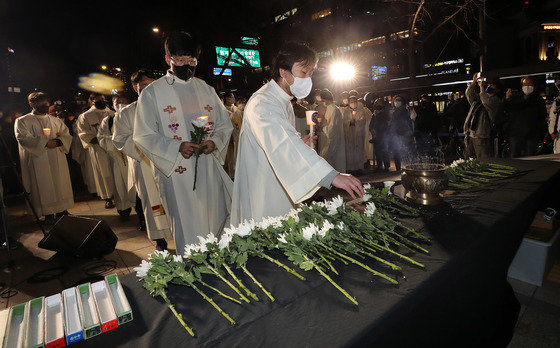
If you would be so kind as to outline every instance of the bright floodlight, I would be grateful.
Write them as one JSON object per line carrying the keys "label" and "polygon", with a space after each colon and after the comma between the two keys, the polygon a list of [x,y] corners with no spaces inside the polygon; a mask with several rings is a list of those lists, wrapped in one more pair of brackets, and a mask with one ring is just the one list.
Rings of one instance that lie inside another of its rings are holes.
{"label": "bright floodlight", "polygon": [[106,70],[107,68],[107,66],[103,65],[101,67],[102,70]]}
{"label": "bright floodlight", "polygon": [[154,31],[152,32],[158,33],[159,32],[159,28],[155,27],[151,29]]}
{"label": "bright floodlight", "polygon": [[355,77],[355,68],[352,66],[346,63],[342,62],[339,62],[332,65],[330,70],[331,72],[331,77],[335,80],[349,80]]}

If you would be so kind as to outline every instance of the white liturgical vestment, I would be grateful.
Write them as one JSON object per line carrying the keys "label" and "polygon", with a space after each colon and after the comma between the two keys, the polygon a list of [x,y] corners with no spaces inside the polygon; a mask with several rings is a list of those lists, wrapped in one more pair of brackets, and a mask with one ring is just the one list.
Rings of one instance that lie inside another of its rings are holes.
{"label": "white liturgical vestment", "polygon": [[319,183],[334,169],[311,148],[302,141],[294,126],[295,117],[291,102],[292,97],[285,92],[273,79],[272,80],[252,95],[246,106],[240,136],[235,178],[231,222],[235,226],[244,221],[252,218],[259,221],[266,217],[274,217],[286,214],[297,204],[312,196],[320,187]]}
{"label": "white liturgical vestment", "polygon": [[[39,115],[31,113],[16,119],[14,127],[15,135],[19,145],[19,149],[23,186],[30,195],[31,203],[39,216],[49,215],[61,212],[74,206],[73,194],[67,160],[65,155],[69,152],[72,141],[72,137],[63,121],[47,114]],[[47,140],[59,138],[63,145],[55,148],[46,148]]]}
{"label": "white liturgical vestment", "polygon": [[[232,181],[222,167],[233,128],[229,115],[213,88],[198,78],[192,78],[187,81],[182,80],[169,73],[155,81],[143,90],[138,100],[133,135],[133,140],[140,149],[153,163],[156,168],[155,175],[164,205],[167,207],[178,254],[183,254],[185,243],[194,243],[199,241],[197,237],[211,233],[220,234],[224,226],[228,222],[231,203]],[[208,126],[211,130],[208,139],[215,143],[215,151],[208,155],[203,154],[199,157],[196,190],[193,190],[196,157],[184,158],[179,152],[181,142],[190,141],[190,132],[195,130],[191,122],[201,116],[208,116]]]}

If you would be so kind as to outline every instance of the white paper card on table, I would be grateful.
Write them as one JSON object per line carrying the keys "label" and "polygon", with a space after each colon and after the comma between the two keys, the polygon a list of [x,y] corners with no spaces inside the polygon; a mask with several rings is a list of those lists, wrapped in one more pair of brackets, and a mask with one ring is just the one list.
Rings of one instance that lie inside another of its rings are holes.
{"label": "white paper card on table", "polygon": [[83,330],[77,301],[76,288],[65,289],[62,293],[63,297],[64,309],[65,329],[66,341],[67,345],[80,341],[84,339]]}
{"label": "white paper card on table", "polygon": [[133,316],[131,308],[123,288],[117,275],[113,273],[112,275],[106,276],[105,279],[114,307],[116,313],[118,318],[118,324],[119,326],[125,323],[129,322],[133,320]]}
{"label": "white paper card on table", "polygon": [[45,298],[45,344],[46,348],[52,348],[65,347],[64,330],[64,318],[62,298],[61,294],[56,294]]}
{"label": "white paper card on table", "polygon": [[8,320],[9,319],[10,309],[8,308],[6,309],[0,310],[0,347],[4,345],[3,344],[6,332]]}
{"label": "white paper card on table", "polygon": [[17,348],[22,347],[24,342],[25,336],[26,326],[25,328],[26,320],[25,316],[28,303],[24,303],[12,307],[10,310],[6,331],[6,335],[4,339],[4,343],[3,347],[8,348]]}
{"label": "white paper card on table", "polygon": [[96,305],[101,325],[102,332],[106,332],[110,330],[114,329],[118,326],[118,322],[117,318],[106,284],[104,280],[91,284],[91,287],[93,292]]}
{"label": "white paper card on table", "polygon": [[93,293],[90,283],[80,285],[76,288],[78,297],[78,305],[80,313],[82,325],[83,327],[84,337],[86,340],[101,333],[101,327]]}
{"label": "white paper card on table", "polygon": [[27,322],[26,337],[25,348],[35,348],[44,347],[44,332],[45,318],[44,320],[45,312],[45,297],[40,297],[29,301],[27,308]]}

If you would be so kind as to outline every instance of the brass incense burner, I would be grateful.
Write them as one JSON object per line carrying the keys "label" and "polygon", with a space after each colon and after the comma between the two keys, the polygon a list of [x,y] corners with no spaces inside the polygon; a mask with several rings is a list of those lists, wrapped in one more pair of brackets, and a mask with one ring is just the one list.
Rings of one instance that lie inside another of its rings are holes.
{"label": "brass incense burner", "polygon": [[444,164],[424,163],[415,163],[407,165],[404,169],[402,176],[402,184],[406,191],[405,197],[407,201],[419,204],[428,205],[437,205],[443,202],[440,193],[446,189],[448,185],[448,179],[445,170]]}

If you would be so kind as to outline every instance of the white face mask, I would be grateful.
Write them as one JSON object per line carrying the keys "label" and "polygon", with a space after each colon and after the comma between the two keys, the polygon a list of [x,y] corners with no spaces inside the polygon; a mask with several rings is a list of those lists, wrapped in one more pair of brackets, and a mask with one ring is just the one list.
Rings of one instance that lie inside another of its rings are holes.
{"label": "white face mask", "polygon": [[357,104],[355,103],[350,103],[349,105],[351,109],[355,109],[357,106]]}
{"label": "white face mask", "polygon": [[291,93],[298,99],[302,99],[308,96],[311,91],[312,87],[312,81],[311,77],[304,78],[300,78],[295,76],[290,72],[294,78],[294,81],[290,86],[284,78],[284,80],[289,86]]}
{"label": "white face mask", "polygon": [[394,107],[397,108],[398,108],[402,106],[402,102],[398,101],[395,101],[394,103]]}
{"label": "white face mask", "polygon": [[243,110],[244,110],[245,104],[241,103],[237,106],[238,109]]}
{"label": "white face mask", "polygon": [[531,94],[534,90],[534,86],[522,86],[523,93],[526,95],[527,95]]}
{"label": "white face mask", "polygon": [[348,99],[346,98],[342,100],[343,104],[346,104],[344,105],[348,104]]}
{"label": "white face mask", "polygon": [[315,99],[317,103],[320,103],[322,100],[323,99],[319,96],[318,95]]}

